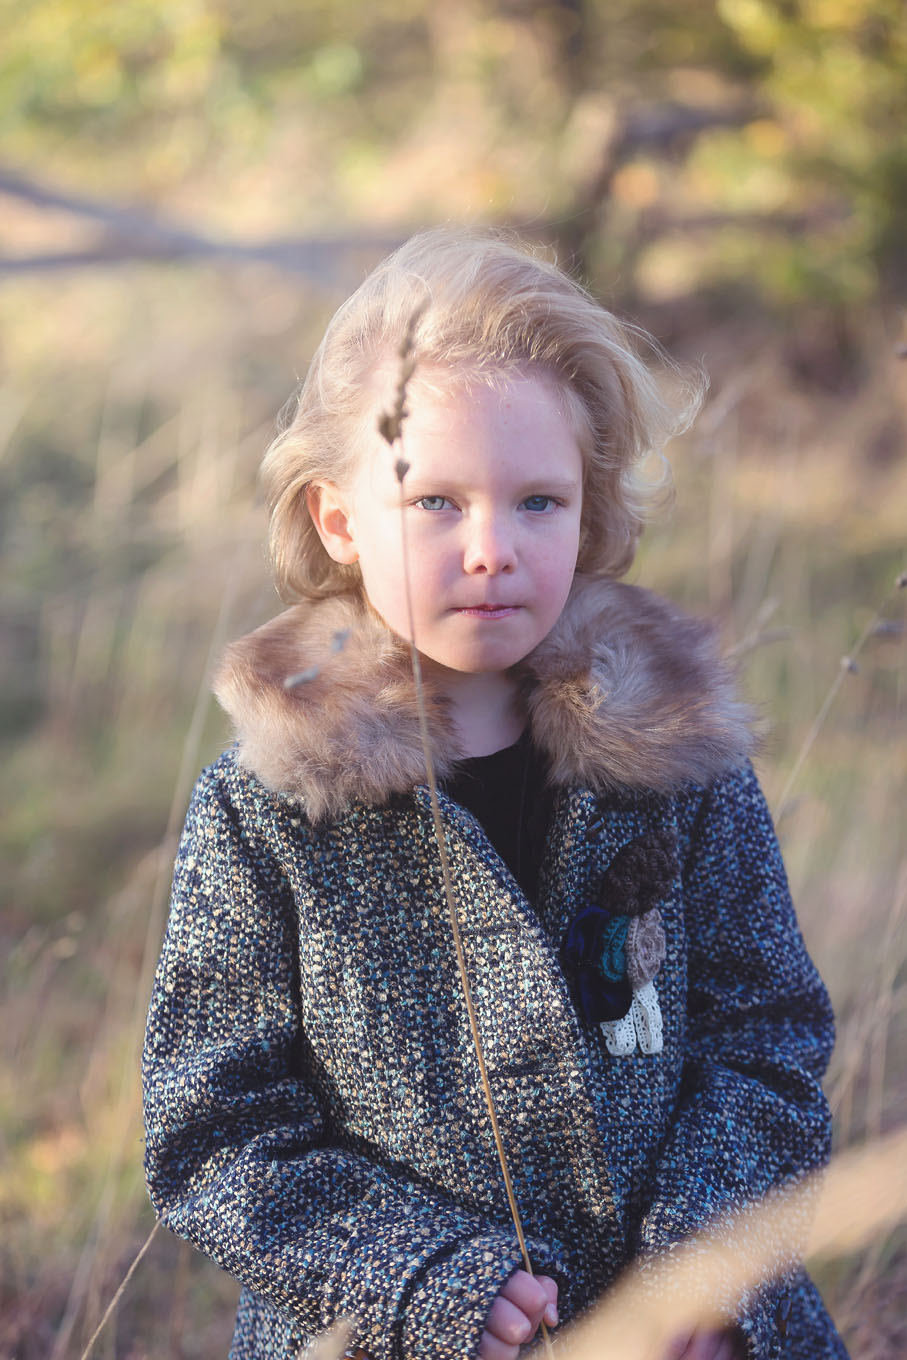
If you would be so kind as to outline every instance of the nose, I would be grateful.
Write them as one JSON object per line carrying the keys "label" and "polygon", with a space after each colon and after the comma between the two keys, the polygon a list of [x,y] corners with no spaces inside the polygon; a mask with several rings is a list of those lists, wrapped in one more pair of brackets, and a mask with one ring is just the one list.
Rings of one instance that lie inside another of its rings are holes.
{"label": "nose", "polygon": [[483,574],[495,575],[513,572],[516,565],[516,549],[513,530],[504,515],[490,515],[477,518],[469,524],[464,552],[464,569],[469,574]]}

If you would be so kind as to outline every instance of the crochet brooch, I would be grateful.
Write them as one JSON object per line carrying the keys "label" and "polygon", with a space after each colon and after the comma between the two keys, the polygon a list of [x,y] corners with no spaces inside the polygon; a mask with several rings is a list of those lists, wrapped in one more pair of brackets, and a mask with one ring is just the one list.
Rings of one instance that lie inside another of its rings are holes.
{"label": "crochet brooch", "polygon": [[567,926],[560,953],[561,965],[571,983],[580,1013],[591,1024],[600,1024],[609,1053],[626,1056],[639,1047],[644,1054],[655,1054],[663,1049],[662,1018],[654,979],[665,957],[665,937],[659,910],[652,904],[664,898],[674,877],[676,858],[676,840],[672,832],[662,831],[639,837],[623,847],[614,858],[602,882],[597,903],[584,906]]}

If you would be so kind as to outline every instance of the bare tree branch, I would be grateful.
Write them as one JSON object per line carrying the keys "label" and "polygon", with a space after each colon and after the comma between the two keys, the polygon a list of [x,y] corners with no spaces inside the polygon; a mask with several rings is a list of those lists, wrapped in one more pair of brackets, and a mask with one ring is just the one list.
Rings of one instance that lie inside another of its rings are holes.
{"label": "bare tree branch", "polygon": [[614,176],[620,167],[642,150],[664,154],[694,139],[702,133],[716,128],[741,127],[765,115],[765,108],[752,103],[721,109],[700,108],[671,104],[628,112],[617,121],[613,135],[603,150],[599,171],[589,186],[580,207],[593,213],[609,195]]}
{"label": "bare tree branch", "polygon": [[[230,240],[193,230],[143,209],[102,202],[90,196],[49,188],[15,171],[0,167],[0,193],[49,211],[60,211],[102,226],[96,242],[78,249],[0,256],[0,273],[15,274],[115,265],[134,261],[171,262],[192,259],[264,263],[303,276],[318,286],[344,286],[348,280],[350,257],[360,251],[370,254],[395,248],[403,236],[379,232],[327,238],[291,238],[251,241]],[[618,168],[644,148],[662,156],[688,144],[707,129],[742,126],[766,114],[763,107],[751,104],[715,109],[669,104],[625,112],[602,151],[599,170],[579,195],[576,210],[548,227],[578,262],[583,258],[585,243],[598,226]],[[653,212],[638,223],[640,242],[671,232],[699,232],[729,225],[793,234],[826,219],[807,214],[734,216],[715,214],[675,221]],[[545,225],[535,221],[531,229],[536,232]]]}
{"label": "bare tree branch", "polygon": [[121,207],[105,203],[88,196],[49,188],[9,169],[0,168],[0,193],[23,200],[37,207],[59,210],[77,216],[95,220],[135,238],[147,232],[152,238],[159,239],[163,233],[170,239],[192,242],[198,239],[195,233],[161,221],[139,209]]}
{"label": "bare tree branch", "polygon": [[731,228],[793,236],[845,220],[846,214],[841,208],[830,205],[799,213],[783,212],[761,213],[708,212],[683,216],[675,216],[655,210],[642,214],[635,228],[635,241],[644,246],[666,235],[689,235]]}
{"label": "bare tree branch", "polygon": [[349,270],[343,268],[343,261],[359,252],[371,254],[391,249],[402,241],[402,237],[364,236],[330,239],[304,239],[255,243],[221,241],[198,236],[191,242],[182,243],[113,237],[92,248],[18,256],[0,254],[0,273],[25,273],[97,266],[111,266],[139,261],[172,262],[189,259],[216,259],[270,264],[287,271],[300,274],[319,286],[346,285]]}
{"label": "bare tree branch", "polygon": [[0,255],[0,272],[19,273],[119,264],[137,260],[164,262],[196,258],[268,263],[303,276],[320,285],[346,282],[342,261],[358,251],[373,253],[391,249],[403,239],[399,234],[376,233],[324,238],[290,238],[246,242],[220,238],[191,230],[145,211],[104,203],[86,196],[50,189],[12,171],[0,169],[0,193],[26,202],[40,209],[55,210],[103,224],[105,228],[94,245],[71,251],[54,251],[28,255]]}

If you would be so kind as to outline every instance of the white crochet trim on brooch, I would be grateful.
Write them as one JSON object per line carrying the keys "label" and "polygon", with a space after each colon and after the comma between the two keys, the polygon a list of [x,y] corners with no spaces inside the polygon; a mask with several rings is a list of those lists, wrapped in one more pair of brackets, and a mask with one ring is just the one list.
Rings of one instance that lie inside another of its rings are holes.
{"label": "white crochet trim on brooch", "polygon": [[634,991],[631,1013],[640,1048],[643,1053],[650,1054],[660,1053],[663,1049],[663,1022],[657,993],[653,982],[649,981],[640,988]]}
{"label": "white crochet trim on brooch", "polygon": [[636,1051],[637,1043],[643,1054],[657,1054],[663,1050],[663,1021],[656,990],[653,982],[649,981],[634,991],[630,1011],[617,1021],[603,1021],[600,1026],[608,1052],[615,1056],[626,1056]]}
{"label": "white crochet trim on brooch", "polygon": [[636,1049],[636,1032],[633,1020],[631,1007],[630,1011],[623,1017],[615,1021],[603,1021],[600,1026],[604,1036],[606,1046],[610,1054],[617,1056],[627,1056]]}

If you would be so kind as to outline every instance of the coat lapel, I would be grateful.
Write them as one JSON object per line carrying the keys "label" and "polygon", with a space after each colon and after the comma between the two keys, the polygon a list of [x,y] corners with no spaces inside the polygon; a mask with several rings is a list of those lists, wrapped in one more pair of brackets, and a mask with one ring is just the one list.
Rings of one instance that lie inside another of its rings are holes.
{"label": "coat lapel", "polygon": [[[539,1232],[545,1229],[528,1188],[545,1184],[548,1214],[552,1200],[570,1208],[560,1229],[606,1262],[620,1259],[624,1230],[600,1108],[590,1076],[595,1069],[558,957],[559,938],[551,936],[473,816],[442,793],[440,800],[460,925],[482,1044],[508,1153],[515,1154],[514,1185],[527,1231]],[[577,845],[566,824],[596,805],[589,794],[562,798],[548,850]],[[427,826],[432,822],[428,788],[415,789],[415,802]],[[460,1046],[472,1047],[464,1031]],[[532,1164],[520,1165],[519,1158],[531,1159]]]}

